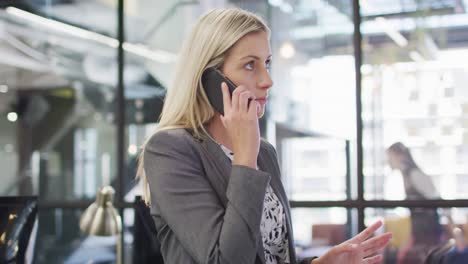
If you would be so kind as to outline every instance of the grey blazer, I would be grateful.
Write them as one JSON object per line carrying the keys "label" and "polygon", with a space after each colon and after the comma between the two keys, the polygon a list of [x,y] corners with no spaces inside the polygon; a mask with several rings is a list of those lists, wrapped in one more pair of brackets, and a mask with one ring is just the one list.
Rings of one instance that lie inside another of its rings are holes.
{"label": "grey blazer", "polygon": [[148,179],[151,196],[150,210],[157,230],[165,263],[265,263],[263,246],[260,231],[260,225],[266,188],[269,182],[285,209],[287,222],[291,263],[296,263],[289,205],[280,177],[280,172],[274,147],[262,139],[258,160],[259,171],[243,166],[233,165],[218,144],[208,137],[197,139],[186,129],[173,129],[159,132],[152,136],[144,150],[144,168]]}

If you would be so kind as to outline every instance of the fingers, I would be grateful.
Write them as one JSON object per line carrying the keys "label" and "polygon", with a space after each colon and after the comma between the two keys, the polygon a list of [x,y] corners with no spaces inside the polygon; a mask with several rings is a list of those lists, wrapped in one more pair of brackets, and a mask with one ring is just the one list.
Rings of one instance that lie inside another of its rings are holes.
{"label": "fingers", "polygon": [[[249,99],[250,99],[254,100],[255,98],[251,92],[247,90],[240,94],[239,109],[243,111],[249,111]],[[255,104],[254,107],[256,107]]]}
{"label": "fingers", "polygon": [[224,113],[231,111],[231,96],[229,92],[229,89],[226,83],[224,81],[221,85],[222,92],[223,96],[223,101]]}
{"label": "fingers", "polygon": [[[338,256],[341,261],[343,257],[346,256],[345,258],[348,260],[346,263],[372,264],[379,263],[383,260],[383,256],[380,254],[372,256],[367,257],[364,254],[364,244],[357,244],[346,242],[341,244],[334,247],[328,254],[328,259],[330,262],[334,262],[330,260],[337,259]],[[380,240],[388,241],[389,238],[388,234],[383,234],[385,235],[380,236],[378,242],[382,242]]]}
{"label": "fingers", "polygon": [[259,103],[253,99],[250,102],[249,108],[248,111],[249,116],[253,118],[257,118],[257,113],[259,106],[260,108],[260,103]]}
{"label": "fingers", "polygon": [[361,243],[373,235],[373,233],[383,225],[382,220],[381,222],[380,220],[376,222],[369,227],[364,230],[363,231],[353,238],[349,240],[349,242],[354,243]]}
{"label": "fingers", "polygon": [[229,92],[229,89],[226,83],[224,81],[221,86],[223,97],[224,113],[229,112],[237,112],[239,111],[244,112],[244,111],[256,116],[258,106],[258,102],[255,101],[256,98],[251,91],[244,86],[240,85],[232,92],[232,96]]}
{"label": "fingers", "polygon": [[383,260],[383,256],[381,254],[373,255],[377,252],[387,246],[390,241],[392,237],[392,233],[386,233],[370,239],[366,240],[371,234],[382,225],[381,220],[371,226],[367,229],[354,238],[354,240],[364,239],[366,241],[359,243],[348,241],[334,247],[333,246],[332,250],[327,254],[331,260],[333,256],[344,256],[348,259],[348,263],[370,264],[379,263]]}
{"label": "fingers", "polygon": [[241,86],[239,86],[233,91],[231,99],[231,107],[232,111],[237,112],[239,108],[239,93],[243,91],[245,89]]}
{"label": "fingers", "polygon": [[392,238],[392,234],[390,233],[386,233],[379,236],[370,239],[362,243],[364,250],[364,256],[368,256],[374,254],[378,251],[386,247]]}
{"label": "fingers", "polygon": [[248,104],[249,98],[254,100],[256,98],[255,97],[252,92],[248,90],[245,86],[241,85],[240,85],[233,91],[231,101],[231,107],[232,111],[236,112],[240,111],[241,112],[248,112],[249,108]]}
{"label": "fingers", "polygon": [[383,256],[381,255],[374,255],[376,256],[369,257],[364,259],[363,262],[365,264],[372,264],[381,262],[383,260]]}

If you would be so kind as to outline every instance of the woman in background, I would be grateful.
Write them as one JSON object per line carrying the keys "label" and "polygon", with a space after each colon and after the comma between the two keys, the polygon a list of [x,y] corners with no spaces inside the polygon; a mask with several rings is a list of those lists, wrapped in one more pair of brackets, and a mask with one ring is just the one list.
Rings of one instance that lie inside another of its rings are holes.
{"label": "woman in background", "polygon": [[[442,233],[442,228],[439,222],[439,216],[436,209],[418,208],[410,208],[411,224],[411,234],[409,238],[399,250],[398,255],[399,263],[408,263],[415,264],[423,262],[429,249],[440,242]],[[423,172],[414,160],[408,148],[402,142],[396,142],[387,149],[388,163],[393,170],[399,170],[402,174],[406,196],[407,199],[412,200],[437,199],[440,197],[438,192],[430,176]]]}

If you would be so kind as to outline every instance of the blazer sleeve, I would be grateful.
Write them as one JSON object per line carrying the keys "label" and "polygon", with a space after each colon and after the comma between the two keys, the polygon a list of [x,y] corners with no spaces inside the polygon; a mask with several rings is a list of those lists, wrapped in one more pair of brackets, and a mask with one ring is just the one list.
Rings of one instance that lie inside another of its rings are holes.
{"label": "blazer sleeve", "polygon": [[270,174],[242,166],[232,166],[227,189],[228,202],[225,209],[206,177],[201,161],[191,138],[181,133],[175,133],[169,130],[156,133],[146,145],[144,155],[144,168],[148,179],[151,196],[151,202],[158,205],[161,215],[187,252],[199,263],[254,263],[256,256],[258,242],[261,236],[260,231],[260,225],[265,192],[270,179]]}

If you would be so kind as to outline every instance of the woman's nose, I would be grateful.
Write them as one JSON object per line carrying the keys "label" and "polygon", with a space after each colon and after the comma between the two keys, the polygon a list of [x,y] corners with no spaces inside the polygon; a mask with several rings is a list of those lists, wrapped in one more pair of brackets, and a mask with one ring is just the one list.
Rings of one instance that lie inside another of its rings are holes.
{"label": "woman's nose", "polygon": [[259,82],[258,85],[260,88],[264,89],[268,89],[272,87],[273,86],[273,82],[270,75],[268,70],[266,69],[264,69]]}

